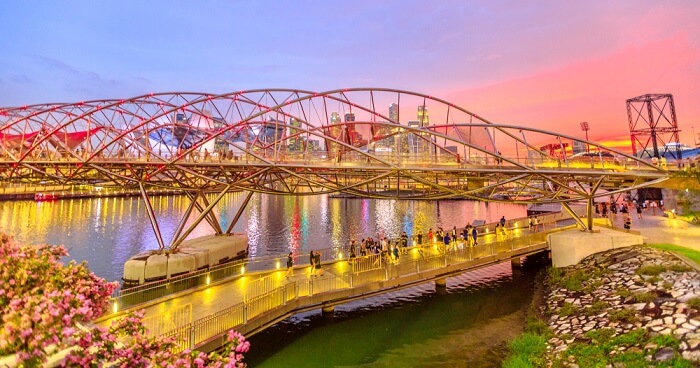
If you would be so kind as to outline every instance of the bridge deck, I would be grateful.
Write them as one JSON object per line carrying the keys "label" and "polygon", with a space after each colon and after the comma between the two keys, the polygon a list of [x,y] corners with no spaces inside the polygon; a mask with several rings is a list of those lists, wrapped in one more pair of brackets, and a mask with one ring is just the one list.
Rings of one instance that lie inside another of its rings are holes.
{"label": "bridge deck", "polygon": [[247,274],[215,284],[183,291],[141,304],[102,318],[97,323],[105,326],[128,310],[145,309],[145,325],[156,335],[175,335],[183,348],[200,348],[208,344],[214,347],[218,344],[223,333],[232,328],[249,335],[253,334],[285,318],[301,311],[334,305],[415,285],[546,249],[546,234],[559,229],[531,234],[527,229],[512,229],[506,237],[497,238],[495,234],[487,234],[479,238],[479,245],[472,246],[459,242],[445,249],[437,243],[411,248],[396,261],[388,257],[376,256],[360,257],[352,261],[342,260],[323,263],[324,275],[311,277],[309,265],[295,266],[294,277],[285,278],[286,270],[266,270]]}

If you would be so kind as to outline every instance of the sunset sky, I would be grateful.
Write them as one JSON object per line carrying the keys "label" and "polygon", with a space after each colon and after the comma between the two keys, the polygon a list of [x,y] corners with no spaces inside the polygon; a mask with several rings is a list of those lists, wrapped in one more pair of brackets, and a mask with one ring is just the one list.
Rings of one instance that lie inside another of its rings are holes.
{"label": "sunset sky", "polygon": [[1,2],[0,106],[129,97],[150,92],[187,91],[221,93],[245,89],[281,87],[320,91],[350,87],[386,87],[426,93],[451,101],[495,122],[541,128],[584,137],[579,122],[588,121],[590,139],[616,146],[628,146],[629,131],[625,100],[645,93],[670,93],[674,96],[682,142],[693,145],[692,129],[700,127],[700,1],[419,1],[365,1],[54,1]]}

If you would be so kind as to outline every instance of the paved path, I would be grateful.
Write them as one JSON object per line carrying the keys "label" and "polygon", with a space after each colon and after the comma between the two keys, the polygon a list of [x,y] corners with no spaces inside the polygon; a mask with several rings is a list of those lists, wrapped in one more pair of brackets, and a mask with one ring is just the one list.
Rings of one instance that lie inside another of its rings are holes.
{"label": "paved path", "polygon": [[[668,243],[678,245],[700,251],[700,226],[691,224],[681,219],[670,219],[661,215],[659,210],[656,215],[652,215],[652,211],[648,210],[643,215],[643,219],[638,219],[636,213],[632,213],[632,230],[640,231],[645,240],[645,244]],[[617,227],[622,227],[622,217],[619,213],[614,224]]]}

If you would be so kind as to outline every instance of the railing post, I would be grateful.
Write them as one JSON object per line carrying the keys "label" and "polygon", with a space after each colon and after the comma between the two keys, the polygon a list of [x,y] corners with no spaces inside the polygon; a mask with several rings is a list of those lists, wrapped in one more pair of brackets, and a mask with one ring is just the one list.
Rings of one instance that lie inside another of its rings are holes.
{"label": "railing post", "polygon": [[189,345],[189,349],[194,349],[195,345],[195,329],[194,325],[190,324],[190,334]]}
{"label": "railing post", "polygon": [[309,280],[309,296],[312,296],[314,294],[313,291],[313,280]]}
{"label": "railing post", "polygon": [[353,288],[354,286],[354,275],[351,271],[350,276],[350,288]]}
{"label": "railing post", "polygon": [[246,302],[243,307],[243,322],[245,325],[248,321],[248,306],[247,302]]}
{"label": "railing post", "polygon": [[287,293],[287,287],[286,284],[283,288],[282,299],[282,305],[286,305]]}

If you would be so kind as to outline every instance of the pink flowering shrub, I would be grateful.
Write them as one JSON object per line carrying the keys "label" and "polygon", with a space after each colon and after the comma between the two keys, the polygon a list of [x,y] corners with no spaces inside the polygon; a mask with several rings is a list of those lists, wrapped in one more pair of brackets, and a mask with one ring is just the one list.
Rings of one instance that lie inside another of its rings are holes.
{"label": "pink flowering shrub", "polygon": [[177,354],[177,345],[172,338],[149,338],[141,321],[141,313],[131,314],[113,324],[108,330],[98,327],[78,328],[103,314],[109,307],[109,297],[117,286],[116,282],[109,283],[90,272],[86,265],[72,262],[64,266],[59,260],[68,253],[62,246],[30,246],[17,244],[6,234],[0,233],[0,310],[2,314],[2,323],[0,327],[0,357],[12,355],[24,366],[38,366],[47,361],[51,354],[70,348],[70,352],[62,362],[64,366],[116,365],[126,367],[162,366],[167,367],[244,367],[243,354],[249,350],[249,343],[242,335],[231,331],[228,336],[229,343],[221,354],[215,353],[208,354],[186,351]]}

